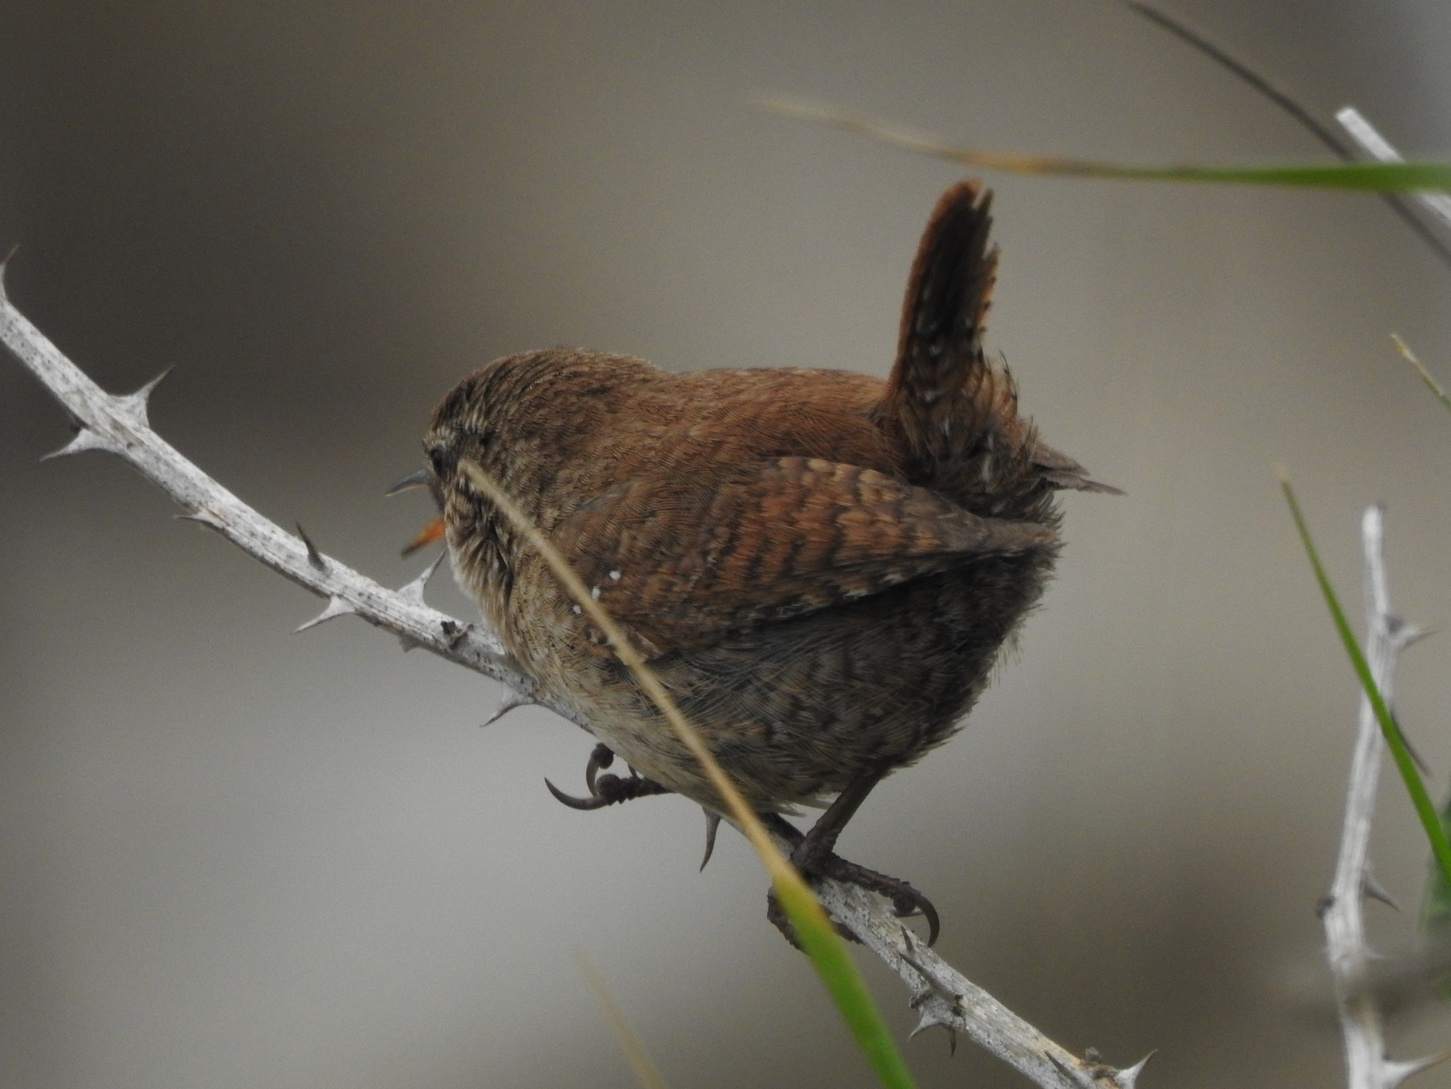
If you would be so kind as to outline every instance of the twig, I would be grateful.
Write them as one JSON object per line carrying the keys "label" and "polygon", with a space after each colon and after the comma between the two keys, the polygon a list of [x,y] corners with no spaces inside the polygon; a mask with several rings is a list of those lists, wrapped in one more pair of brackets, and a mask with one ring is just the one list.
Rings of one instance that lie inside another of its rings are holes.
{"label": "twig", "polygon": [[[1381,729],[1368,697],[1362,696],[1341,844],[1333,881],[1321,911],[1327,937],[1328,953],[1345,1050],[1349,1089],[1391,1089],[1426,1066],[1429,1061],[1399,1062],[1387,1058],[1381,1017],[1373,988],[1367,986],[1367,973],[1372,957],[1365,937],[1363,907],[1366,894],[1381,895],[1369,872],[1368,846],[1381,761],[1385,750]],[[1383,551],[1383,511],[1378,505],[1367,509],[1361,523],[1365,561],[1366,654],[1376,684],[1386,701],[1390,700],[1398,653],[1422,634],[1391,613]]]}
{"label": "twig", "polygon": [[[1404,162],[1403,157],[1371,124],[1368,120],[1353,107],[1346,106],[1336,114],[1336,119],[1359,148],[1370,157],[1380,162]],[[1429,192],[1413,193],[1413,199],[1433,215],[1443,227],[1451,227],[1451,197],[1443,193]]]}
{"label": "twig", "polygon": [[1350,161],[1353,157],[1349,149],[1334,132],[1322,123],[1288,92],[1221,45],[1210,40],[1205,33],[1146,0],[1122,0],[1126,5],[1140,15],[1167,31],[1227,70],[1278,107],[1320,141],[1325,147],[1342,160]]}
{"label": "twig", "polygon": [[[132,395],[108,395],[66,357],[14,306],[4,291],[4,265],[0,263],[0,340],[32,371],[72,417],[78,433],[56,456],[95,449],[117,454],[182,506],[183,516],[218,531],[255,558],[329,603],[304,629],[349,613],[399,636],[406,648],[418,646],[497,680],[506,687],[505,708],[535,702],[588,730],[588,724],[568,707],[542,693],[507,655],[493,634],[432,609],[423,602],[424,588],[437,563],[406,587],[393,592],[321,552],[303,535],[294,536],[260,515],[196,467],[152,430],[147,420],[146,403],[159,378]],[[1131,1089],[1144,1063],[1120,1070],[1072,1055],[975,986],[912,935],[881,898],[845,884],[823,879],[816,885],[822,902],[904,981],[921,1016],[919,1030],[935,1025],[961,1032],[1046,1089]]]}
{"label": "twig", "polygon": [[[1317,118],[1292,95],[1221,45],[1210,40],[1206,34],[1146,0],[1121,0],[1128,7],[1178,38],[1237,77],[1287,114],[1339,158],[1348,162],[1354,159],[1352,148],[1346,145],[1335,132]],[[1380,196],[1424,243],[1429,246],[1445,264],[1451,265],[1451,248],[1418,217],[1402,194],[1386,192]],[[1350,137],[1360,143],[1352,131]]]}
{"label": "twig", "polygon": [[166,372],[131,395],[114,396],[104,392],[10,303],[3,284],[4,265],[0,263],[0,338],[49,390],[71,416],[77,433],[69,443],[48,458],[100,449],[121,457],[180,504],[183,517],[219,532],[256,559],[328,602],[322,612],[297,630],[305,630],[339,616],[353,614],[400,637],[406,650],[418,646],[500,682],[506,688],[506,703],[541,703],[584,728],[588,727],[566,707],[537,694],[534,682],[508,658],[494,634],[450,617],[424,604],[423,589],[436,563],[410,584],[394,592],[322,553],[300,531],[296,537],[259,514],[189,461],[148,426],[147,401]]}

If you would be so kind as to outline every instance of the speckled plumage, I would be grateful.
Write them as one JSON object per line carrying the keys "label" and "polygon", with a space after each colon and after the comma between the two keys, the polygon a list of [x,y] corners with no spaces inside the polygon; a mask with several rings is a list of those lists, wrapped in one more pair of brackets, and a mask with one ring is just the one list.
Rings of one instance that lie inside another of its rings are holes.
{"label": "speckled plumage", "polygon": [[980,338],[997,262],[987,245],[989,197],[965,182],[944,194],[928,225],[908,285],[896,364],[889,381],[847,372],[791,369],[665,372],[639,359],[572,349],[538,350],[493,361],[464,380],[440,403],[425,444],[440,485],[449,547],[457,576],[520,664],[544,687],[576,708],[605,743],[642,774],[711,808],[715,799],[689,756],[539,558],[456,469],[460,458],[474,459],[506,488],[577,569],[600,602],[621,622],[750,801],[765,811],[829,796],[860,780],[909,763],[954,732],[984,686],[999,650],[1040,595],[1058,550],[1055,489],[1099,489],[1072,460],[1043,445],[1019,411],[1012,377],[985,359]]}

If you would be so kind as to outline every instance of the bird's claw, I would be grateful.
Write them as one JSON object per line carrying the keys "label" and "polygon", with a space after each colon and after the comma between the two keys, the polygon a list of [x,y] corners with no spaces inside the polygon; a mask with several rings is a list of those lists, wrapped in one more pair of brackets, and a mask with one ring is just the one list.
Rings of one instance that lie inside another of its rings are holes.
{"label": "bird's claw", "polygon": [[557,800],[571,808],[585,811],[597,809],[636,798],[665,793],[670,793],[669,789],[652,780],[640,776],[632,772],[629,776],[623,777],[611,773],[599,774],[600,770],[612,765],[616,754],[602,743],[596,745],[590,756],[585,776],[589,794],[583,797],[568,794],[558,789],[546,778],[545,785]]}
{"label": "bird's claw", "polygon": [[940,931],[940,918],[934,906],[927,897],[908,882],[864,867],[833,854],[825,859],[817,871],[822,876],[854,884],[861,888],[881,894],[892,902],[894,914],[901,918],[921,913],[928,925],[928,946],[934,945]]}

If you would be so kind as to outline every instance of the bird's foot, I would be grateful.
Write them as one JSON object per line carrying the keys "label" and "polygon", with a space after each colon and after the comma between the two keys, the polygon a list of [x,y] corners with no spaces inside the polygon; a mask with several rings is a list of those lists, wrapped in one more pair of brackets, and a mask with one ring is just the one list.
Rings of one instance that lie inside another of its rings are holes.
{"label": "bird's foot", "polygon": [[[849,861],[822,847],[821,840],[809,834],[805,835],[778,815],[770,815],[765,819],[768,825],[794,846],[789,858],[805,879],[824,878],[846,882],[887,897],[892,903],[894,914],[900,918],[921,914],[928,924],[928,946],[934,944],[940,932],[939,915],[930,900],[907,881],[890,876]],[[768,899],[768,918],[792,944],[800,946],[772,891]],[[837,923],[837,930],[855,941],[856,937]]]}
{"label": "bird's foot", "polygon": [[546,779],[546,786],[555,798],[569,807],[580,810],[592,810],[641,797],[670,793],[669,788],[633,772],[624,777],[609,773],[601,775],[600,771],[612,765],[616,754],[601,742],[595,746],[588,761],[585,776],[589,794],[583,797],[566,794]]}
{"label": "bird's foot", "polygon": [[894,914],[900,918],[921,914],[928,926],[928,946],[934,945],[940,931],[940,920],[934,905],[923,893],[908,882],[867,868],[832,854],[826,860],[818,872],[821,876],[853,884],[886,897],[892,902]]}

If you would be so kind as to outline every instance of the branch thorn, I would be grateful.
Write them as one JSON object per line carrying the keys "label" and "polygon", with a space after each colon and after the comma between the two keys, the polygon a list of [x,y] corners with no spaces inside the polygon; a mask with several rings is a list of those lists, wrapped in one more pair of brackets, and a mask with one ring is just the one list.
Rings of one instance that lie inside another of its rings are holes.
{"label": "branch thorn", "polygon": [[325,609],[314,618],[295,629],[295,634],[308,630],[336,617],[356,613],[357,609],[351,604],[336,595],[331,595]]}
{"label": "branch thorn", "polygon": [[223,530],[224,524],[221,518],[207,508],[189,508],[184,512],[173,516],[178,519],[192,521],[219,532]]}
{"label": "branch thorn", "polygon": [[909,1040],[914,1038],[931,1028],[940,1027],[948,1031],[950,1053],[955,1054],[956,1041],[957,1033],[953,1026],[939,1019],[930,1013],[922,1013],[918,1023],[909,1034]]}
{"label": "branch thorn", "polygon": [[425,588],[447,554],[441,552],[438,557],[415,579],[398,590],[399,596],[412,603],[420,605],[425,604],[424,594]]}
{"label": "branch thorn", "polygon": [[481,726],[486,727],[494,724],[509,712],[519,707],[537,703],[533,698],[511,687],[506,686],[500,705]]}
{"label": "branch thorn", "polygon": [[1383,1068],[1385,1089],[1392,1089],[1417,1074],[1451,1058],[1451,1052],[1445,1052],[1411,1061],[1385,1061]]}
{"label": "branch thorn", "polygon": [[1139,1075],[1157,1052],[1151,1051],[1137,1063],[1130,1067],[1118,1071],[1113,1081],[1122,1089],[1133,1089]]}
{"label": "branch thorn", "polygon": [[115,453],[115,447],[109,440],[90,428],[82,426],[66,445],[41,457],[42,462],[61,457],[79,453],[89,450],[98,450]]}
{"label": "branch thorn", "polygon": [[117,409],[129,416],[134,425],[149,428],[148,409],[149,398],[154,390],[171,372],[173,368],[168,367],[133,393],[116,397],[115,400]]}
{"label": "branch thorn", "polygon": [[1404,649],[1425,638],[1437,633],[1437,628],[1422,628],[1412,624],[1404,624],[1394,637],[1399,648]]}
{"label": "branch thorn", "polygon": [[308,563],[319,572],[325,572],[327,568],[327,562],[303,528],[299,522],[295,523],[298,536],[306,546]]}
{"label": "branch thorn", "polygon": [[1380,883],[1367,862],[1362,874],[1362,893],[1366,898],[1373,899],[1385,904],[1395,910],[1400,910],[1400,906],[1387,889]]}

